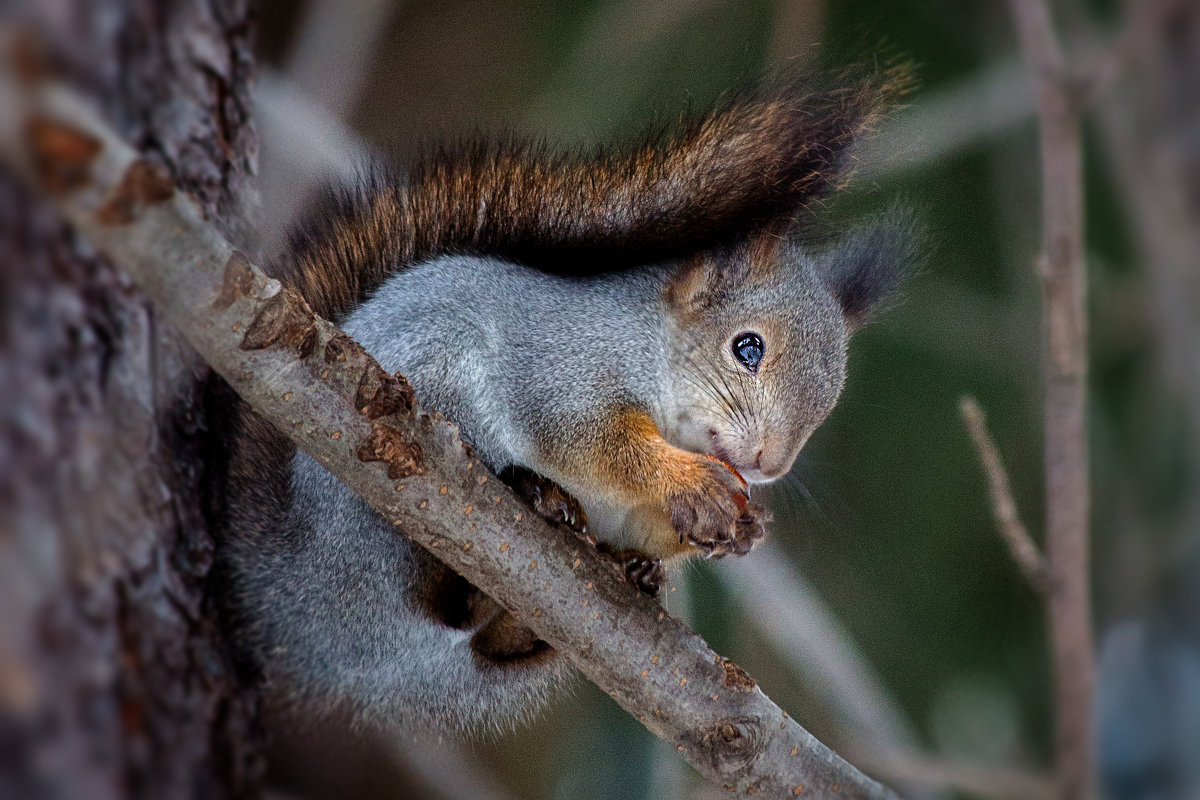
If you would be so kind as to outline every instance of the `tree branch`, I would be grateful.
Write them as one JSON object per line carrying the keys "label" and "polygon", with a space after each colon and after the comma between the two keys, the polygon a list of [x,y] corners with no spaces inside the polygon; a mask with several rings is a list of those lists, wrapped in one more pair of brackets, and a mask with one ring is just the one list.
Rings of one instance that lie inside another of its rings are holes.
{"label": "tree branch", "polygon": [[863,763],[896,781],[912,785],[952,791],[979,800],[1056,800],[1057,796],[1050,778],[1009,767],[948,760],[915,752],[881,751],[864,755]]}
{"label": "tree branch", "polygon": [[1083,69],[1081,77],[1081,100],[1085,106],[1090,106],[1102,96],[1137,57],[1155,44],[1155,36],[1164,21],[1170,14],[1183,6],[1184,0],[1126,0],[1124,26],[1114,41]]}
{"label": "tree branch", "polygon": [[960,401],[960,413],[969,432],[988,481],[989,495],[999,534],[1007,546],[1012,557],[1034,590],[1043,595],[1048,591],[1047,576],[1047,564],[1020,517],[1009,483],[1008,477],[997,448],[987,429],[984,413],[975,398],[965,395]]}
{"label": "tree branch", "polygon": [[1089,520],[1088,445],[1086,435],[1086,279],[1083,248],[1083,196],[1080,110],[1083,100],[1076,80],[1068,72],[1045,0],[1010,0],[1024,57],[1033,70],[1038,101],[1042,182],[1043,252],[1041,256],[1046,344],[1045,449],[1047,513],[1046,532],[1050,588],[1047,605],[1055,679],[1056,727],[1056,780],[1063,800],[1083,800],[1095,796],[1096,786],[1092,741],[1092,699],[1095,673],[1089,583]]}
{"label": "tree branch", "polygon": [[894,795],[844,762],[769,700],[742,669],[718,656],[694,633],[617,577],[612,565],[566,531],[554,529],[527,509],[473,457],[451,424],[419,412],[404,378],[388,376],[362,348],[329,323],[313,316],[300,297],[260,272],[209,225],[200,209],[118,137],[73,92],[25,73],[20,80],[0,66],[0,156],[38,186],[89,241],[132,278],[158,308],[249,404],[405,533],[517,615],[655,734],[668,741],[705,777],[742,795],[889,798]]}

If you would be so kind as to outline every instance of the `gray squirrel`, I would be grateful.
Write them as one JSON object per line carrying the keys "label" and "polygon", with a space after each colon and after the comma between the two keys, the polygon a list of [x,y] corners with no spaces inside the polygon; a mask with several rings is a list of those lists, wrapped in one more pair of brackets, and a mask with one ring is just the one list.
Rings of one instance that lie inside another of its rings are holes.
{"label": "gray squirrel", "polygon": [[[268,271],[301,293],[318,314],[336,321],[386,368],[408,378],[422,407],[454,421],[481,459],[547,516],[593,535],[645,591],[656,592],[664,560],[747,553],[764,534],[765,513],[748,497],[748,487],[784,476],[808,438],[834,406],[844,383],[848,338],[902,279],[914,239],[903,215],[891,214],[832,244],[816,233],[817,206],[843,181],[850,150],[903,79],[891,74],[818,90],[803,76],[779,76],[732,95],[720,105],[620,151],[568,155],[518,140],[476,139],[439,147],[402,168],[373,165],[352,185],[331,188]],[[229,398],[228,462],[218,505],[225,532],[217,553],[222,611],[247,663],[281,699],[305,711],[339,710],[379,725],[426,725],[450,732],[506,727],[536,711],[569,673],[566,661],[480,591],[401,535],[344,486],[235,399]]]}

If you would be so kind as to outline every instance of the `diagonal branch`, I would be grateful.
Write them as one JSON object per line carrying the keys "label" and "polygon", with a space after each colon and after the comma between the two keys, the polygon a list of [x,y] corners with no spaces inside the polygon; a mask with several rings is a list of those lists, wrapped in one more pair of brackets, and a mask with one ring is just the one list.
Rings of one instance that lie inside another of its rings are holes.
{"label": "diagonal branch", "polygon": [[26,74],[19,80],[0,68],[0,158],[24,173],[99,250],[133,279],[158,308],[249,404],[412,538],[513,612],[647,727],[672,745],[707,778],[742,795],[889,798],[893,795],[834,754],[767,698],[744,671],[717,655],[693,632],[617,577],[610,564],[565,531],[554,529],[527,509],[475,459],[451,425],[419,412],[404,378],[387,375],[361,347],[329,323],[314,316],[299,297],[254,267],[207,223],[200,209],[117,136],[71,91]]}
{"label": "diagonal branch", "polygon": [[997,448],[987,429],[985,415],[975,398],[965,395],[960,401],[960,412],[971,437],[987,479],[993,514],[1001,537],[1009,549],[1010,554],[1032,587],[1040,594],[1048,593],[1047,568],[1045,560],[1020,517],[1009,483],[1008,477]]}

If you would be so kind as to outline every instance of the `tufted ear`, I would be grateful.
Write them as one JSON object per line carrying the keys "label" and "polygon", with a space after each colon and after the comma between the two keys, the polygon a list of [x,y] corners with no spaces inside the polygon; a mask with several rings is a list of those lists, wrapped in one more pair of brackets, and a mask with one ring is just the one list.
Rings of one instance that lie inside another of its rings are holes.
{"label": "tufted ear", "polygon": [[784,241],[782,233],[787,223],[781,220],[768,225],[737,241],[697,254],[682,261],[665,286],[664,297],[671,306],[679,310],[700,308],[716,300],[722,295],[752,284],[770,282],[782,267],[781,254]]}
{"label": "tufted ear", "polygon": [[829,288],[839,302],[851,329],[858,329],[898,288],[904,280],[915,268],[919,243],[922,238],[918,227],[907,210],[895,208],[870,223],[861,227],[832,249],[818,257],[818,266]]}
{"label": "tufted ear", "polygon": [[681,261],[669,278],[663,292],[663,297],[669,306],[677,311],[697,310],[705,305],[719,279],[717,267],[707,253],[697,253]]}

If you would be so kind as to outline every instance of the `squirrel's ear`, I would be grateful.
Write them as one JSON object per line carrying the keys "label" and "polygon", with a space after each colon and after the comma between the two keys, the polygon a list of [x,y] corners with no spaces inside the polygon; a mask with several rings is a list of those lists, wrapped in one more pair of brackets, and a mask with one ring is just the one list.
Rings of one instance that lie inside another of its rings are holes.
{"label": "squirrel's ear", "polygon": [[914,269],[921,235],[909,212],[901,209],[893,210],[862,227],[837,246],[819,258],[819,266],[831,291],[840,304],[849,326],[853,330],[862,326],[896,290]]}
{"label": "squirrel's ear", "polygon": [[718,280],[718,266],[706,253],[697,253],[679,263],[663,290],[663,296],[668,305],[677,310],[694,310],[704,305],[711,297]]}
{"label": "squirrel's ear", "polygon": [[663,290],[667,303],[678,309],[701,307],[723,294],[749,284],[769,282],[777,276],[781,266],[781,250],[784,240],[781,232],[785,224],[781,222],[768,226],[743,240],[697,254],[681,262]]}

